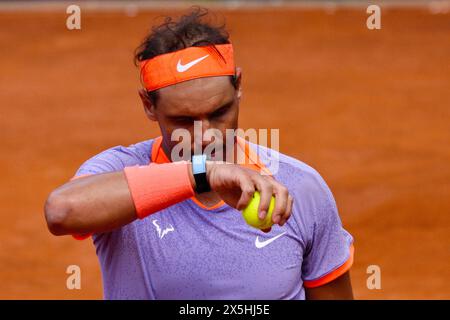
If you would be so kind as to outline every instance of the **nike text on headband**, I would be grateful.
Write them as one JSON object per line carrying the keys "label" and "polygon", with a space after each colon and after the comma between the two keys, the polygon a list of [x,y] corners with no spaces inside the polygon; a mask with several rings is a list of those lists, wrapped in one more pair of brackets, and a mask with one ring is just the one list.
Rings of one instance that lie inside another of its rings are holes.
{"label": "nike text on headband", "polygon": [[220,44],[220,45],[196,47],[191,47],[165,54],[160,55],[150,59],[142,61],[140,65],[141,78],[144,86],[148,91],[152,91],[184,81],[198,78],[215,76],[230,75],[235,75],[235,68],[232,44]]}

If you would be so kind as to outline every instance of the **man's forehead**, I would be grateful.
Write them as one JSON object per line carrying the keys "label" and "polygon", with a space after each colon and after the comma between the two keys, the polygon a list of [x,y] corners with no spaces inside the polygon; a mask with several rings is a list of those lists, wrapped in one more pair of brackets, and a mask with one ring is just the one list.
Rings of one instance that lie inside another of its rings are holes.
{"label": "man's forehead", "polygon": [[165,113],[169,115],[174,111],[176,115],[182,112],[187,114],[191,113],[195,114],[198,112],[209,112],[233,100],[234,96],[234,89],[229,80],[228,77],[213,77],[196,79],[184,82],[171,86],[160,89],[160,96],[159,103],[163,109],[165,107]]}

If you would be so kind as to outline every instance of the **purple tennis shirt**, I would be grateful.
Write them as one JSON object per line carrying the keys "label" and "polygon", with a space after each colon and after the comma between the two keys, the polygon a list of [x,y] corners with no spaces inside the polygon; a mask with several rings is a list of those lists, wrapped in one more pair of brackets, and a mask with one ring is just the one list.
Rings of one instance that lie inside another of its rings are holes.
{"label": "purple tennis shirt", "polygon": [[[343,228],[333,196],[327,185],[317,171],[300,161],[271,149],[250,143],[250,147],[264,165],[269,166],[276,160],[279,166],[273,177],[286,186],[294,199],[292,215],[284,226],[274,225],[268,234],[246,225],[241,212],[225,204],[207,208],[190,199],[181,202],[110,232],[92,235],[102,272],[104,299],[305,299],[305,287],[314,287],[330,282],[350,268],[353,260],[353,237]],[[128,166],[147,165],[152,161],[152,147],[157,139],[150,139],[127,147],[117,146],[104,151],[88,160],[78,169],[75,176],[119,171]]]}

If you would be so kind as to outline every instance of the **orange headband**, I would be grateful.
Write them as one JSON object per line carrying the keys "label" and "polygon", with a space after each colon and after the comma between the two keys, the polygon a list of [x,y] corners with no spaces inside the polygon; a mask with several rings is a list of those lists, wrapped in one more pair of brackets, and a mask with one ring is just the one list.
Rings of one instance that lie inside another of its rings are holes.
{"label": "orange headband", "polygon": [[[228,75],[235,75],[235,67],[233,55],[233,48],[231,44],[221,44],[221,45],[197,47],[192,47],[165,54],[160,55],[150,59],[140,62],[141,74],[141,78],[145,88],[149,91],[155,90],[184,81],[204,77]],[[218,54],[214,47],[219,51],[222,57]]]}

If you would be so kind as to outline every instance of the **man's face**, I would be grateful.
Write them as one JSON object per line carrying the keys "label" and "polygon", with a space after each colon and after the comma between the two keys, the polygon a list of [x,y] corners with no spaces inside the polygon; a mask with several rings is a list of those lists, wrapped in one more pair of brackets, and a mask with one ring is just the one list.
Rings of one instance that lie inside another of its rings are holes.
{"label": "man's face", "polygon": [[[196,137],[197,141],[202,143],[201,147],[202,153],[206,146],[214,141],[217,147],[219,143],[223,146],[216,148],[225,152],[226,142],[226,129],[236,129],[238,125],[238,119],[240,94],[240,73],[238,79],[238,87],[236,90],[232,85],[228,76],[222,76],[202,78],[187,81],[163,88],[159,89],[159,98],[155,107],[144,102],[146,112],[150,119],[158,121],[163,138],[163,147],[169,158],[173,147],[180,142],[171,140],[172,132],[177,129],[184,129],[189,132],[191,139],[191,154],[194,154],[194,121],[201,121],[202,137]],[[203,133],[209,129],[217,129],[221,134],[220,136],[214,135],[215,139],[203,139]]]}

